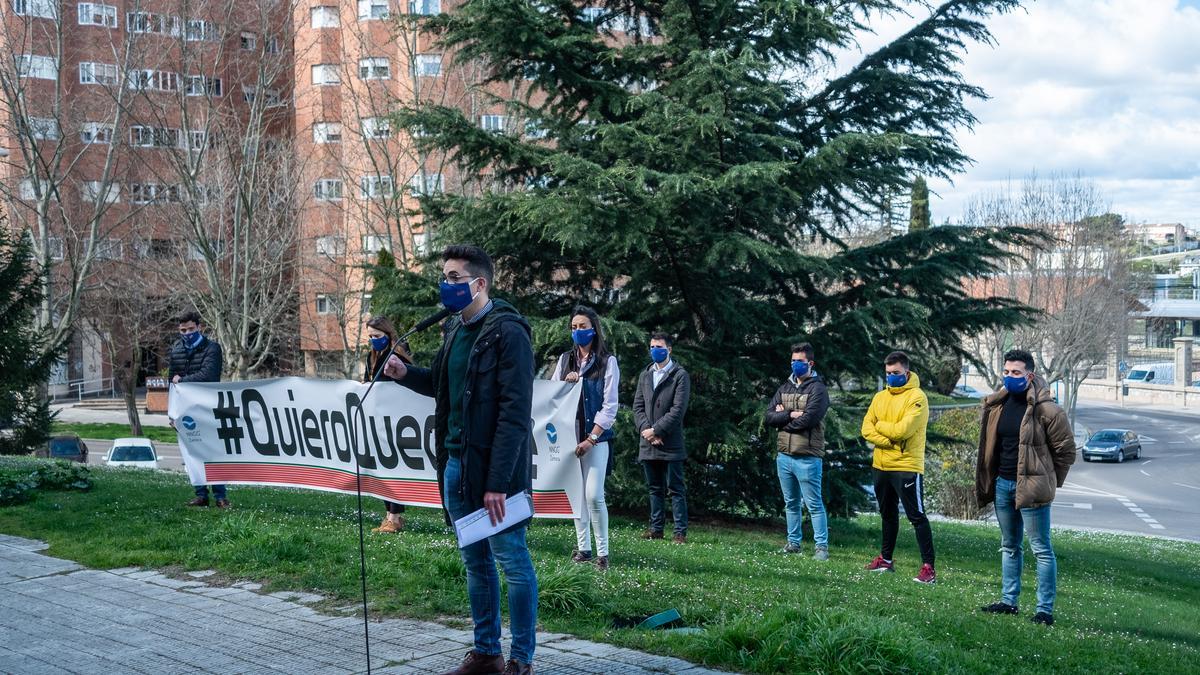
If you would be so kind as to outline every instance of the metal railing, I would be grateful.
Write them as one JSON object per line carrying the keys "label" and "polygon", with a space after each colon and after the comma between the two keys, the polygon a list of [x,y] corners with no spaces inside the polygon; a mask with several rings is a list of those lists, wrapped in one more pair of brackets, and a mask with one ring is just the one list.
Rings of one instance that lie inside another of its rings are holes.
{"label": "metal railing", "polygon": [[[85,396],[107,392],[112,398],[116,395],[114,378],[83,379],[66,382],[67,391],[63,392],[57,392],[51,395],[52,400],[56,401],[68,398],[73,398],[82,401]],[[61,387],[65,385],[60,384],[51,386]]]}

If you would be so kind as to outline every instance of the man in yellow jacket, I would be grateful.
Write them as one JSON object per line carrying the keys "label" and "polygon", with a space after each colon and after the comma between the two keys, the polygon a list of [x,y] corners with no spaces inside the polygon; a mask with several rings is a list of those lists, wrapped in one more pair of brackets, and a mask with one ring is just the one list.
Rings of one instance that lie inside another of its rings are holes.
{"label": "man in yellow jacket", "polygon": [[885,357],[886,387],[875,395],[862,424],[861,435],[874,446],[873,463],[875,477],[874,488],[882,520],[882,552],[865,568],[871,571],[894,572],[892,556],[899,528],[898,504],[902,502],[907,517],[915,530],[923,564],[914,581],[931,584],[936,581],[934,549],[930,525],[924,511],[923,486],[924,454],[929,410],[927,397],[920,387],[919,377],[909,369],[909,358],[904,352],[896,351]]}

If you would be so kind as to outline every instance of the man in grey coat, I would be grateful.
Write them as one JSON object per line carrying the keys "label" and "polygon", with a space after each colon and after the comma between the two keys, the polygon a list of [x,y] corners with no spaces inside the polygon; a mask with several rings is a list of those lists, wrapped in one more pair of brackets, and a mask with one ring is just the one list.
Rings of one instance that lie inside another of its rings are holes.
{"label": "man in grey coat", "polygon": [[636,425],[641,436],[639,458],[643,466],[650,495],[650,525],[642,537],[646,539],[660,539],[664,537],[665,517],[665,495],[670,494],[674,521],[674,543],[686,544],[687,524],[687,509],[683,467],[686,456],[682,423],[689,403],[691,386],[689,374],[682,367],[671,359],[672,339],[667,333],[655,332],[649,343],[652,363],[640,374],[633,405]]}

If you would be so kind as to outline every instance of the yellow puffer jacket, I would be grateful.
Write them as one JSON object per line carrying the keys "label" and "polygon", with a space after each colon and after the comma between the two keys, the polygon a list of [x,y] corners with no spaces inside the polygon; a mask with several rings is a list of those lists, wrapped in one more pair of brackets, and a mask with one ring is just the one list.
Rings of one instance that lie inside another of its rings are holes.
{"label": "yellow puffer jacket", "polygon": [[915,372],[910,372],[907,384],[897,388],[886,388],[875,395],[863,420],[861,432],[863,437],[874,445],[873,464],[874,468],[887,471],[923,473],[926,438],[926,428],[929,416],[928,396],[920,389],[920,380]]}

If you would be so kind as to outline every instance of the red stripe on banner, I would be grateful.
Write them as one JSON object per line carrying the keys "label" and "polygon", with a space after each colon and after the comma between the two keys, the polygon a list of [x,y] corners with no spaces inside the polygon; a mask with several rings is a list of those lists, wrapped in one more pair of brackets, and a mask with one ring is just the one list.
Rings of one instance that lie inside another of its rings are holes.
{"label": "red stripe on banner", "polygon": [[536,514],[543,515],[563,515],[568,516],[572,515],[571,505],[565,491],[559,490],[550,492],[535,492],[533,495],[534,509]]}
{"label": "red stripe on banner", "polygon": [[[205,465],[205,479],[210,482],[242,482],[287,484],[339,490],[351,493],[356,491],[355,476],[347,472],[319,467],[305,467],[252,463]],[[362,490],[398,501],[418,502],[432,506],[442,506],[436,482],[392,479],[385,480],[363,474],[361,478]]]}

